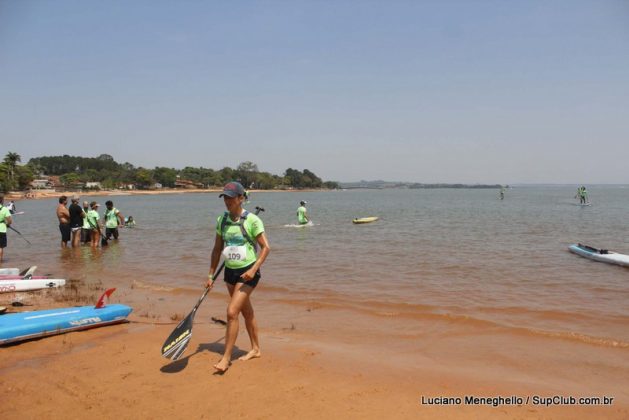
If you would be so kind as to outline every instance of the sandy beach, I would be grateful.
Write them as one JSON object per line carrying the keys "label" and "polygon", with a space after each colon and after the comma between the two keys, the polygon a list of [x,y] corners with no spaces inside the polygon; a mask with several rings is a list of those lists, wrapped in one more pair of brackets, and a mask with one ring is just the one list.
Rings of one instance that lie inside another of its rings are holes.
{"label": "sandy beach", "polygon": [[[387,359],[388,349],[393,343],[379,342],[379,334],[350,342],[331,333],[315,334],[308,326],[262,329],[263,357],[247,361],[236,361],[224,375],[213,374],[212,366],[223,349],[224,326],[210,321],[211,309],[221,305],[222,297],[214,295],[212,303],[201,306],[187,353],[175,363],[161,357],[158,347],[177,323],[164,317],[154,317],[140,307],[131,315],[129,323],[46,338],[0,348],[0,387],[4,392],[3,417],[8,419],[31,418],[168,418],[177,417],[200,418],[453,418],[627,418],[629,411],[626,398],[627,368],[622,364],[627,349],[605,349],[603,361],[599,348],[558,339],[540,353],[538,347],[545,340],[473,329],[454,337],[444,338],[439,333],[438,323],[430,323],[418,343],[418,354],[396,355],[395,359]],[[534,396],[599,397],[616,396],[612,405],[577,406],[573,405],[542,406],[531,403]],[[495,406],[484,404],[436,404],[439,398],[462,398],[523,398],[524,404],[505,403]],[[332,325],[340,314],[300,307],[318,325]],[[40,292],[40,298],[31,309],[70,304]],[[234,358],[239,357],[249,349],[246,334],[241,330]],[[78,301],[84,305],[87,296],[78,294]],[[609,393],[624,388],[623,395]]]}

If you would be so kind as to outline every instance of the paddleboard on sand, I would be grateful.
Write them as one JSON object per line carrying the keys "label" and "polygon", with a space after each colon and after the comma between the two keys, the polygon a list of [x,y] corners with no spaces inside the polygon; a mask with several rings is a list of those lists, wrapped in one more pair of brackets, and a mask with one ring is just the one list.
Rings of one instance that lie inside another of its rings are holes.
{"label": "paddleboard on sand", "polygon": [[0,279],[0,293],[16,292],[43,289],[64,286],[67,280],[63,279],[28,279],[6,280]]}
{"label": "paddleboard on sand", "polygon": [[8,275],[0,274],[0,280],[21,280],[37,279],[39,280],[44,279],[48,279],[51,277],[46,275],[32,276],[12,275]]}
{"label": "paddleboard on sand", "polygon": [[378,220],[380,218],[378,217],[366,217],[362,218],[356,218],[351,221],[355,224],[362,224],[374,222]]}
{"label": "paddleboard on sand", "polygon": [[104,305],[104,297],[111,295],[115,289],[108,289],[101,297],[96,306],[71,307],[47,310],[0,315],[0,345],[36,338],[120,323],[125,322],[126,318],[133,309],[129,306],[118,304]]}
{"label": "paddleboard on sand", "polygon": [[29,274],[33,274],[37,268],[37,266],[32,266],[27,269],[20,271],[19,268],[0,268],[0,275],[12,275],[25,276]]}
{"label": "paddleboard on sand", "polygon": [[569,246],[569,250],[577,255],[597,261],[625,266],[629,266],[629,255],[622,254],[607,250],[599,249],[589,246],[581,244],[574,244]]}

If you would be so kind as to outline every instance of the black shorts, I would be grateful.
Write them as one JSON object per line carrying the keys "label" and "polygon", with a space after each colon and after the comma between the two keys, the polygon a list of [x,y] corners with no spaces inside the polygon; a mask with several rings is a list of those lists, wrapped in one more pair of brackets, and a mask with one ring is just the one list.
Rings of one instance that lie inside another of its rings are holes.
{"label": "black shorts", "polygon": [[85,243],[89,243],[91,240],[91,228],[82,228],[81,231],[81,242]]}
{"label": "black shorts", "polygon": [[1,232],[3,233],[0,233],[0,248],[5,248],[7,245],[7,237],[5,232]]}
{"label": "black shorts", "polygon": [[71,237],[71,228],[69,223],[65,224],[59,224],[59,228],[61,233],[61,240],[64,242],[70,241]]}
{"label": "black shorts", "polygon": [[113,234],[114,239],[118,239],[119,235],[119,233],[118,228],[106,228],[106,232],[105,235],[107,239],[110,239],[112,236]]}
{"label": "black shorts", "polygon": [[238,283],[242,283],[251,287],[254,288],[256,287],[261,277],[261,273],[260,270],[257,271],[253,279],[249,281],[246,281],[242,278],[240,276],[252,267],[252,264],[246,267],[238,269],[232,269],[225,267],[224,277],[224,281],[229,284],[234,285]]}

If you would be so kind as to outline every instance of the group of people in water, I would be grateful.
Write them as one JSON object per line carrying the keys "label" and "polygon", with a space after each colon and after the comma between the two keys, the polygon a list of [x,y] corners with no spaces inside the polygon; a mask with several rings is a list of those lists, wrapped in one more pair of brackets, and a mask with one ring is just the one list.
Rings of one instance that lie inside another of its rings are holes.
{"label": "group of people in water", "polygon": [[[61,248],[67,248],[70,241],[72,247],[79,247],[81,243],[89,244],[93,247],[97,247],[99,242],[99,237],[105,243],[112,238],[116,240],[119,238],[118,226],[134,226],[135,222],[131,216],[126,220],[119,210],[115,208],[111,200],[105,201],[106,209],[103,216],[102,221],[98,210],[101,205],[95,201],[90,202],[84,201],[82,208],[79,204],[79,196],[75,195],[71,198],[71,204],[67,206],[68,196],[62,195],[59,199],[59,203],[56,210],[56,214],[59,221],[59,228],[61,235]],[[104,227],[105,234],[102,233]]]}

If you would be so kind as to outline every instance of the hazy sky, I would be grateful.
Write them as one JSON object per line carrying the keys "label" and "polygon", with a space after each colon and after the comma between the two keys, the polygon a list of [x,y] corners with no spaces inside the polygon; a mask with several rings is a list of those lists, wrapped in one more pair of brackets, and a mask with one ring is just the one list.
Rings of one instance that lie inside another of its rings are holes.
{"label": "hazy sky", "polygon": [[25,163],[32,157],[63,154],[93,156],[108,152],[118,161],[146,167],[202,166],[217,169],[251,160],[262,170],[281,175],[286,168],[309,169],[326,180],[348,181],[377,179],[422,182],[539,183],[629,183],[629,1],[594,0],[516,1],[446,0],[424,1],[180,1],[0,0],[0,153],[18,152]]}

